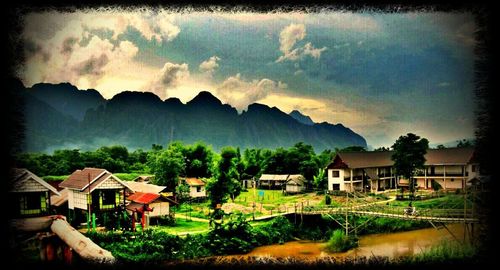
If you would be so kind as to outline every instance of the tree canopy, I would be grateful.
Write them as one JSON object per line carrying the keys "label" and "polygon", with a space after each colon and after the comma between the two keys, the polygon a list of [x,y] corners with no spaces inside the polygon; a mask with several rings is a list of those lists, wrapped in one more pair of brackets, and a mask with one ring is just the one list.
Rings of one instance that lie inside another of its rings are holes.
{"label": "tree canopy", "polygon": [[397,174],[402,176],[409,180],[409,186],[410,190],[414,195],[415,187],[415,182],[413,177],[416,170],[424,167],[425,161],[426,161],[425,157],[428,147],[429,142],[426,138],[421,138],[413,133],[409,133],[404,136],[400,136],[392,146],[394,152],[391,157],[394,162],[394,167]]}

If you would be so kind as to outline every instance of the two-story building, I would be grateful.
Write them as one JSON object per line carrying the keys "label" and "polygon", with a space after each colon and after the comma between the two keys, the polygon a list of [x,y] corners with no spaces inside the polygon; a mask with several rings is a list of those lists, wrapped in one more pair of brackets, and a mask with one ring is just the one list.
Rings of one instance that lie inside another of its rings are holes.
{"label": "two-story building", "polygon": [[103,212],[116,210],[118,206],[125,207],[125,191],[130,189],[127,184],[111,173],[104,169],[96,168],[85,168],[82,170],[77,170],[70,175],[66,180],[59,184],[59,187],[68,189],[68,208],[73,211],[77,210],[82,213],[90,213],[99,214]]}
{"label": "two-story building", "polygon": [[[327,166],[328,180],[328,190],[367,191],[375,192],[400,187],[407,187],[409,183],[408,179],[404,179],[397,176],[393,167],[394,163],[391,158],[393,151],[383,151],[377,152],[374,151],[370,152],[342,152],[337,154],[332,162]],[[426,161],[423,169],[417,171],[414,177],[419,188],[424,189],[432,189],[432,182],[439,184],[444,190],[455,189],[462,189],[468,184],[470,180],[479,176],[479,166],[474,158],[474,148],[463,148],[428,149],[425,157]]]}

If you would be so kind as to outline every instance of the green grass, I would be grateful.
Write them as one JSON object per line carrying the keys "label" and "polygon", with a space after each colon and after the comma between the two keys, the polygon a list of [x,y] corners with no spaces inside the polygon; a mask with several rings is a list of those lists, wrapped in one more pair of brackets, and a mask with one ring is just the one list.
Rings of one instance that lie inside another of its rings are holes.
{"label": "green grass", "polygon": [[[288,195],[279,190],[256,189],[254,193],[254,189],[248,189],[248,192],[243,192],[235,199],[235,203],[247,206],[251,206],[254,201],[259,203],[268,204],[279,204],[292,203],[312,197],[310,196],[315,194],[313,193],[305,193],[294,195]],[[259,197],[259,191],[264,191],[264,197]]]}
{"label": "green grass", "polygon": [[118,178],[122,180],[129,181],[133,180],[137,177],[141,175],[149,175],[146,173],[114,173],[114,175],[118,177]]}
{"label": "green grass", "polygon": [[47,176],[43,176],[42,179],[49,182],[52,181],[63,181],[67,179],[68,177],[68,175],[54,176],[51,175]]}
{"label": "green grass", "polygon": [[[463,208],[463,204],[464,200],[463,195],[448,194],[442,197],[418,201],[413,201],[413,205],[417,208],[438,208],[455,209],[459,209]],[[409,205],[409,201],[394,201],[389,204],[392,206],[396,206],[405,207]],[[468,207],[473,206],[468,201]]]}
{"label": "green grass", "polygon": [[460,260],[473,258],[477,254],[476,250],[473,246],[469,244],[465,245],[464,244],[451,241],[444,241],[439,244],[431,247],[431,248],[413,256],[403,259],[403,261],[414,263],[418,263],[445,262],[449,262],[455,260]]}
{"label": "green grass", "polygon": [[358,242],[356,238],[351,236],[346,236],[342,230],[335,230],[327,243],[326,248],[329,252],[343,252],[358,246]]}
{"label": "green grass", "polygon": [[153,226],[151,227],[152,229],[161,231],[172,234],[187,233],[185,232],[192,233],[197,233],[204,232],[209,230],[209,224],[205,222],[191,221],[187,220],[186,222],[185,218],[176,218],[176,225],[174,226]]}

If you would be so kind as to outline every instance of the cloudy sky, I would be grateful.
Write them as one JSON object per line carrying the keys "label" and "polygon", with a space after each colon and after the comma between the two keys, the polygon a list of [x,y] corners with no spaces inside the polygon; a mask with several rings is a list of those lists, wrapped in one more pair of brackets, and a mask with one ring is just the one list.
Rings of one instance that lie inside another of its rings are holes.
{"label": "cloudy sky", "polygon": [[432,144],[474,137],[474,113],[473,76],[475,23],[472,15],[465,13],[375,13],[371,12],[263,13],[234,13],[194,12],[172,13],[168,11],[83,10],[71,13],[48,12],[31,13],[24,17],[24,30],[20,38],[24,44],[25,63],[18,71],[18,75],[27,87],[40,82],[69,82],[81,89],[95,88],[107,99],[124,90],[151,91],[163,99],[176,96],[185,103],[204,90],[210,91],[225,103],[229,103],[240,111],[255,102],[277,107],[287,113],[296,109],[309,116],[316,122],[341,123],[365,137],[371,147],[390,146],[400,135],[412,132],[429,139]]}

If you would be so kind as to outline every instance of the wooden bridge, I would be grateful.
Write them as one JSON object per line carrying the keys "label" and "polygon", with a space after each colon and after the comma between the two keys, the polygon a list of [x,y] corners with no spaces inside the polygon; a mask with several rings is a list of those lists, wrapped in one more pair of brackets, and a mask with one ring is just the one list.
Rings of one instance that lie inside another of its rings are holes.
{"label": "wooden bridge", "polygon": [[368,201],[365,195],[358,193],[349,193],[345,195],[352,197],[350,204],[348,199],[346,205],[340,207],[326,206],[302,206],[296,207],[294,211],[288,211],[255,218],[255,220],[260,220],[267,219],[282,215],[289,215],[293,214],[300,215],[325,215],[333,217],[343,216],[343,217],[355,215],[360,216],[381,217],[407,220],[432,222],[440,224],[445,223],[479,223],[479,219],[472,209],[451,207],[448,205],[443,205],[432,208],[417,208],[417,213],[413,215],[405,214],[406,207],[388,205],[396,198],[380,201]]}

